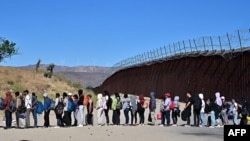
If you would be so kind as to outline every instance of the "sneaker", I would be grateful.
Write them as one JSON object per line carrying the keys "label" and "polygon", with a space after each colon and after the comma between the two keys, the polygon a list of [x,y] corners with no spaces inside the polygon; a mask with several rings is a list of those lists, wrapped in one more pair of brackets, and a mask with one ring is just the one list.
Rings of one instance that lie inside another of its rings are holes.
{"label": "sneaker", "polygon": [[178,126],[175,124],[171,125],[174,126]]}
{"label": "sneaker", "polygon": [[54,128],[61,128],[59,126],[55,126]]}
{"label": "sneaker", "polygon": [[165,125],[161,124],[159,126],[163,127]]}
{"label": "sneaker", "polygon": [[219,128],[222,126],[218,125],[215,127]]}
{"label": "sneaker", "polygon": [[185,125],[185,127],[192,127],[189,125]]}
{"label": "sneaker", "polygon": [[81,125],[76,126],[79,127],[83,127],[83,125],[79,124]]}
{"label": "sneaker", "polygon": [[209,126],[209,128],[214,128],[214,126]]}

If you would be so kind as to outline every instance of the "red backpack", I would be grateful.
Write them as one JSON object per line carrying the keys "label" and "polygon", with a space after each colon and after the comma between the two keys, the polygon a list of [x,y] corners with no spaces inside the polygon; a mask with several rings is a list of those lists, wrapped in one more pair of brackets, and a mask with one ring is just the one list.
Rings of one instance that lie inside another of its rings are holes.
{"label": "red backpack", "polygon": [[172,110],[173,110],[175,106],[174,101],[171,101],[170,104],[169,109]]}

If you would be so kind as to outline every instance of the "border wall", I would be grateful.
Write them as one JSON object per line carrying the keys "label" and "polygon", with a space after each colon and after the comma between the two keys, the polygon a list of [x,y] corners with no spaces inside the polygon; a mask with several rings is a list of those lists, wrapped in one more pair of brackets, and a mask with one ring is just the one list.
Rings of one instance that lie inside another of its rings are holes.
{"label": "border wall", "polygon": [[[177,51],[173,54],[167,55],[165,57],[155,58],[149,61],[143,61],[139,63],[137,61],[133,64],[129,63],[122,67],[121,66],[99,86],[92,89],[96,93],[100,93],[107,89],[110,93],[121,92],[119,93],[137,94],[135,95],[143,94],[148,97],[151,91],[156,92],[156,97],[160,98],[167,92],[171,92],[172,97],[176,95],[180,96],[182,102],[186,100],[186,92],[190,91],[194,94],[203,93],[205,99],[212,97],[215,97],[215,92],[219,92],[229,100],[233,98],[240,102],[242,102],[244,98],[249,100],[250,86],[250,46],[248,45],[250,40],[250,30],[244,34],[244,39],[240,32],[236,32],[238,36],[226,36],[228,43],[223,47],[223,43],[219,43],[220,49],[215,49],[215,44],[207,45],[203,42],[204,48],[190,51],[187,51],[187,48],[191,48],[191,44],[183,51]],[[117,64],[125,64],[121,62],[129,62],[124,60]],[[237,43],[233,37],[238,38]],[[234,43],[234,47],[232,47],[232,43]],[[234,39],[234,42],[230,41]],[[246,47],[242,47],[243,44]]]}

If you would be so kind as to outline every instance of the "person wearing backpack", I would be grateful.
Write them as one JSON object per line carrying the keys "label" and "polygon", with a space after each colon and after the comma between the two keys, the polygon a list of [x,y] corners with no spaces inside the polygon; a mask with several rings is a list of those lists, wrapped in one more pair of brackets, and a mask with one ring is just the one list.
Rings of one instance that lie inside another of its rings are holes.
{"label": "person wearing backpack", "polygon": [[11,91],[7,91],[6,94],[6,96],[4,100],[4,107],[5,113],[5,117],[6,123],[5,121],[6,127],[5,125],[4,129],[8,129],[11,128],[12,122],[12,112],[10,108],[10,106],[12,98]]}
{"label": "person wearing backpack", "polygon": [[50,118],[49,120],[50,109],[51,99],[49,98],[47,93],[45,93],[43,94],[44,100],[44,128],[48,128],[50,125]]}
{"label": "person wearing backpack", "polygon": [[37,98],[35,91],[34,93],[33,91],[32,96],[32,112],[34,123],[34,128],[37,128],[37,122],[38,124],[37,115],[37,110],[36,112],[37,106],[37,101],[38,103]]}
{"label": "person wearing backpack", "polygon": [[55,113],[57,122],[55,127],[53,128],[60,128],[60,127],[62,124],[62,116],[63,110],[64,104],[63,106],[62,98],[60,98],[60,94],[58,93],[56,93],[55,106]]}

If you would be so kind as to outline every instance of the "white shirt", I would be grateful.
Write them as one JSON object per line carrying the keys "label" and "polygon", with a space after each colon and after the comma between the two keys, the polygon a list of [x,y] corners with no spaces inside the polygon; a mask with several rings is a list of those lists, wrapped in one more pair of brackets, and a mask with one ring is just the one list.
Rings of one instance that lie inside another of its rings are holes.
{"label": "white shirt", "polygon": [[30,109],[32,105],[32,102],[30,97],[28,93],[25,97],[25,107],[28,109]]}

